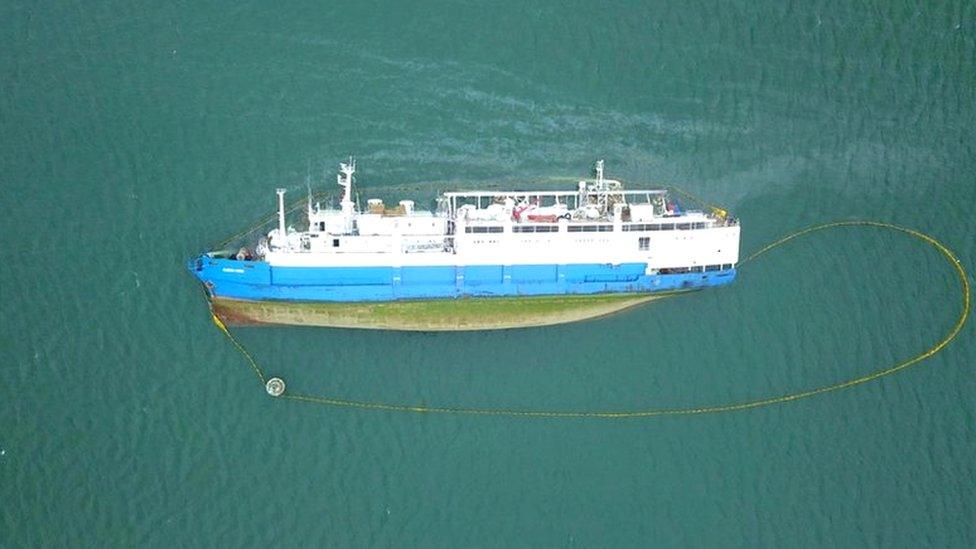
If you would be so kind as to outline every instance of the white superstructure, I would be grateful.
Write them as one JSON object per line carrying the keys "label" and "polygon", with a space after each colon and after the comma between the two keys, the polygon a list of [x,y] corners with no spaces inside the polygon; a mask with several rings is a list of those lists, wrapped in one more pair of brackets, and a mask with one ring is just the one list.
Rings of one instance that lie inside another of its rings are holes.
{"label": "white superstructure", "polygon": [[360,212],[352,198],[354,161],[340,164],[339,184],[343,189],[339,210],[308,204],[308,230],[285,228],[283,191],[279,190],[279,225],[257,246],[257,255],[272,266],[291,267],[330,267],[589,264],[647,263],[646,274],[693,272],[734,268],[739,254],[739,224],[721,210],[683,211],[669,201],[666,190],[625,190],[619,181],[605,178],[603,160],[596,162],[596,178],[580,181],[574,191],[446,192],[438,198],[435,212],[421,209],[407,199],[392,207],[377,199],[369,199],[367,208]]}

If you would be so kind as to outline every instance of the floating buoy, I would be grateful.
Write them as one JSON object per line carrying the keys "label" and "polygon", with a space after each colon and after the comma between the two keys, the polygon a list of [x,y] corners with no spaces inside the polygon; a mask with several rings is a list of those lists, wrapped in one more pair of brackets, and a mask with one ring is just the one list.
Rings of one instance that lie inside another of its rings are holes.
{"label": "floating buoy", "polygon": [[268,394],[274,397],[279,397],[284,393],[285,389],[285,383],[281,378],[275,377],[268,380],[266,384],[266,390]]}

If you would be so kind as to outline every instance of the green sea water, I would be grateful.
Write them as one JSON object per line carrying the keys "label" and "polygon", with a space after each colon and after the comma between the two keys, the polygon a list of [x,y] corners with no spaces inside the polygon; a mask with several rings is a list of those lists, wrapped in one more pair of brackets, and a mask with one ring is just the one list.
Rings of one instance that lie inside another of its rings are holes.
{"label": "green sea water", "polygon": [[[967,269],[976,270],[976,6],[972,2],[822,1],[807,2],[400,2],[296,3],[7,2],[0,6],[0,388],[0,546],[547,546],[628,547],[976,546],[976,345],[972,321],[944,351],[911,369],[852,389],[756,410],[704,416],[617,420],[481,417],[365,411],[275,400],[265,395],[243,358],[211,323],[199,285],[184,272],[184,261],[273,208],[278,185],[300,197],[310,170],[317,190],[335,191],[334,168],[347,154],[357,155],[362,195],[430,200],[437,191],[525,179],[569,186],[602,157],[610,175],[635,185],[674,184],[729,208],[741,221],[744,253],[801,227],[831,220],[876,219],[926,231],[954,250]],[[478,333],[425,334],[303,328],[240,328],[235,333],[270,374],[283,376],[290,390],[375,402],[517,409],[614,410],[712,405],[772,396],[864,375],[914,355],[941,339],[960,314],[960,282],[937,252],[910,238],[874,228],[843,228],[804,237],[744,266],[734,286],[664,300],[601,320],[547,328]]]}

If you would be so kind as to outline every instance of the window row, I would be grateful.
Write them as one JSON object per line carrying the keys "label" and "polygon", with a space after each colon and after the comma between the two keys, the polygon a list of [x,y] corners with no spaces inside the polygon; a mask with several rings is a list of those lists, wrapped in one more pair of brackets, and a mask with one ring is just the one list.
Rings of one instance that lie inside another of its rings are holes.
{"label": "window row", "polygon": [[[678,230],[703,229],[708,225],[704,222],[687,223],[629,224],[622,225],[622,230],[626,232],[661,231]],[[559,225],[517,225],[512,227],[512,231],[516,233],[550,233],[559,231]],[[578,225],[572,224],[567,227],[567,232],[613,232],[613,224],[596,224]],[[465,233],[502,233],[505,229],[501,226],[466,226]]]}
{"label": "window row", "polygon": [[716,264],[714,265],[687,267],[663,268],[658,270],[659,274],[679,274],[696,273],[722,271],[732,269],[733,264],[722,264],[720,265]]}
{"label": "window row", "polygon": [[543,233],[558,232],[559,227],[556,225],[528,225],[524,226],[513,226],[513,232],[520,233]]}
{"label": "window row", "polygon": [[623,231],[661,231],[674,230],[705,229],[707,224],[704,222],[695,222],[693,223],[682,223],[644,224],[630,224],[622,226]]}
{"label": "window row", "polygon": [[568,232],[613,232],[613,225],[607,224],[602,224],[598,225],[568,225]]}

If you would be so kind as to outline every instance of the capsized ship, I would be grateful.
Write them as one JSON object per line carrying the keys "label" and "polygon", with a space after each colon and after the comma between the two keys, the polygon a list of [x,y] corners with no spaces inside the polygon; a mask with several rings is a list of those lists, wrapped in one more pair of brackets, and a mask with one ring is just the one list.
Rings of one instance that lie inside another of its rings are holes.
{"label": "capsized ship", "polygon": [[337,180],[343,191],[338,210],[308,203],[306,228],[286,226],[285,189],[278,189],[278,224],[266,236],[234,253],[207,252],[190,261],[187,268],[204,284],[211,299],[286,302],[388,302],[472,297],[551,296],[587,294],[637,294],[725,285],[734,281],[739,255],[740,225],[722,210],[685,210],[663,190],[625,190],[620,181],[604,177],[604,161],[597,161],[595,178],[580,181],[575,189],[563,191],[444,192],[437,200],[435,211],[420,209],[409,199],[391,207],[374,198],[362,212],[353,200],[354,161],[341,164]]}

